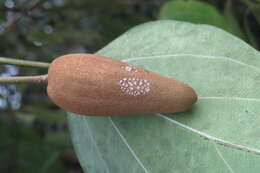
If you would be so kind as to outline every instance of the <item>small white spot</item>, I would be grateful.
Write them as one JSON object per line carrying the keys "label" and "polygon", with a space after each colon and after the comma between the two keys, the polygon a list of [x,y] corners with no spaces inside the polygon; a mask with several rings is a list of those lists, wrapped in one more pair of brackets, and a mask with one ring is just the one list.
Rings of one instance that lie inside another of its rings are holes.
{"label": "small white spot", "polygon": [[134,66],[130,65],[128,65],[120,67],[126,71],[131,72],[137,72],[137,70]]}
{"label": "small white spot", "polygon": [[150,88],[145,88],[145,91],[148,92],[150,91]]}
{"label": "small white spot", "polygon": [[132,67],[128,66],[126,66],[125,69],[127,71],[131,71],[132,69]]}
{"label": "small white spot", "polygon": [[123,80],[121,80],[120,79],[119,84],[123,84]]}
{"label": "small white spot", "polygon": [[130,86],[134,86],[134,84],[132,82],[128,81],[128,83]]}

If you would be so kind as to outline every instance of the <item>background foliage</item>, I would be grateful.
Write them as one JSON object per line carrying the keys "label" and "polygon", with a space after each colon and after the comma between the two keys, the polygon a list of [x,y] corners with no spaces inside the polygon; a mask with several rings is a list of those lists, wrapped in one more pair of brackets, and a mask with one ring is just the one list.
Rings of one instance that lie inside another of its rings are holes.
{"label": "background foliage", "polygon": [[[172,19],[214,25],[223,29],[241,38],[259,50],[260,46],[260,6],[258,0],[219,1],[215,0],[192,1],[178,0],[169,1],[163,0],[85,0],[74,1],[70,0],[0,0],[0,56],[32,60],[51,62],[55,57],[69,53],[83,52],[94,53],[131,27],[149,21],[160,19]],[[0,161],[7,164],[0,164],[0,172],[32,172],[37,169],[41,172],[81,172],[74,154],[67,129],[65,114],[51,103],[47,97],[45,86],[31,85],[0,85],[0,153]],[[47,70],[17,68],[10,65],[0,66],[0,76],[25,75],[45,74]]]}

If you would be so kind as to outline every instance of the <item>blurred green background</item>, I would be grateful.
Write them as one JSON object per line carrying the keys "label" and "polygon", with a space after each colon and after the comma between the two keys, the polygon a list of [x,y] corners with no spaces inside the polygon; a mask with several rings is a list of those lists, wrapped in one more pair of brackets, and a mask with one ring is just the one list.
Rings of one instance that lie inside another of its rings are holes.
{"label": "blurred green background", "polygon": [[[133,26],[146,22],[161,19],[170,19],[202,24],[209,24],[223,29],[233,34],[247,42],[258,50],[260,49],[260,0],[254,0],[174,0],[170,1],[164,0],[53,0],[0,0],[0,56],[29,60],[50,62],[58,56],[70,53],[94,53]],[[26,173],[35,172],[46,173],[58,172],[78,173],[82,171],[75,155],[68,130],[65,112],[51,103],[46,94],[46,86],[36,85],[0,85],[0,173]],[[30,75],[45,74],[48,70],[16,67],[9,65],[0,65],[0,76]]]}

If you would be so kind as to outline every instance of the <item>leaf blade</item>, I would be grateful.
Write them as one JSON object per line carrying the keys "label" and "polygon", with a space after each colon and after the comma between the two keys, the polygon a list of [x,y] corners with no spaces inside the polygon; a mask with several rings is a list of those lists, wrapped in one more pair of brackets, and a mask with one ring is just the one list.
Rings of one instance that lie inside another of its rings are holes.
{"label": "leaf blade", "polygon": [[[201,98],[191,111],[177,114],[169,114],[168,117],[191,128],[223,140],[240,145],[259,150],[260,146],[259,134],[260,128],[259,106],[260,92],[258,88],[260,80],[260,56],[258,52],[239,39],[219,29],[205,25],[197,25],[166,20],[149,23],[135,27],[98,52],[98,54],[119,59],[169,77],[183,81],[193,86]],[[247,171],[256,172],[260,169],[259,163],[260,159],[258,155],[229,147],[224,147],[217,144],[217,149],[214,142],[202,138],[160,117],[140,115],[140,116],[111,117],[124,140],[120,137],[108,118],[80,117],[88,120],[94,137],[99,140],[98,145],[111,172],[121,172],[117,170],[128,172],[146,172],[138,162],[135,156],[129,151],[130,147],[148,172],[205,172],[206,169],[210,172],[243,172]],[[82,165],[87,165],[90,156],[95,159],[94,154],[88,153],[83,147],[91,145],[83,140],[87,137],[83,121],[76,121],[75,115],[70,115],[70,125],[74,127],[71,132],[73,137],[78,136],[80,145],[76,146]],[[115,155],[117,159],[113,159]]]}

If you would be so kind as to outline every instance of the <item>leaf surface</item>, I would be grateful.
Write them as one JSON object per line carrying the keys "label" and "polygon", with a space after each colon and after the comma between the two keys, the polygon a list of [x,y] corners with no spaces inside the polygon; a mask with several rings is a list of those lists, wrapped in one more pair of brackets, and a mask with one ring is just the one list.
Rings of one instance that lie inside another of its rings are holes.
{"label": "leaf surface", "polygon": [[106,172],[115,173],[119,172],[140,173],[144,172],[155,173],[159,172],[172,173],[182,173],[186,172],[199,173],[203,172],[212,173],[242,173],[246,172],[257,173],[260,169],[260,76],[260,53],[239,39],[224,31],[208,25],[199,25],[182,22],[164,20],[162,21],[152,22],[135,27],[118,38],[97,53],[101,55],[118,59],[184,82],[193,87],[199,96],[199,100],[191,110],[183,113],[163,115],[159,114],[134,116],[90,117],[82,116],[69,113],[69,122],[74,145],[82,166],[86,172]]}

